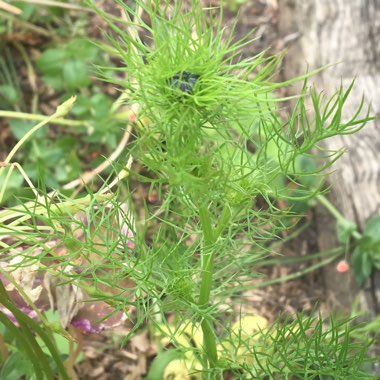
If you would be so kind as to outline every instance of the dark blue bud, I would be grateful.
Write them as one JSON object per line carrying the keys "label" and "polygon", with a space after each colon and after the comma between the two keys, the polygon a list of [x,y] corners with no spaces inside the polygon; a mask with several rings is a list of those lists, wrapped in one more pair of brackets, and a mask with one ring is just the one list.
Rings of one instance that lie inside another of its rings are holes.
{"label": "dark blue bud", "polygon": [[169,79],[169,83],[170,87],[174,88],[178,88],[183,92],[190,94],[192,93],[193,89],[194,86],[199,77],[199,75],[195,74],[185,71],[176,74],[171,78]]}

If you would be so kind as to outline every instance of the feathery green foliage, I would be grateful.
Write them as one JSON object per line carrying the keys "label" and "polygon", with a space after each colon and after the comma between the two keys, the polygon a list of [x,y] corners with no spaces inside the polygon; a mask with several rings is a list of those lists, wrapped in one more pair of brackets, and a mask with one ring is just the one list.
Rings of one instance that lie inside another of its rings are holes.
{"label": "feathery green foliage", "polygon": [[[180,317],[186,309],[186,317],[201,325],[203,333],[203,369],[215,374],[219,364],[215,326],[218,322],[217,300],[223,289],[247,280],[247,270],[252,275],[254,261],[265,253],[265,240],[273,237],[281,226],[281,218],[287,217],[276,210],[275,199],[290,197],[286,183],[299,181],[300,176],[317,176],[332,164],[343,152],[326,152],[318,143],[332,136],[357,132],[371,117],[363,111],[363,101],[353,118],[345,122],[342,117],[343,106],[353,88],[353,84],[347,89],[340,88],[332,98],[326,100],[323,95],[308,89],[307,79],[312,73],[281,83],[273,81],[282,56],[267,56],[264,52],[250,59],[238,60],[243,45],[253,42],[248,38],[235,42],[232,33],[227,35],[213,9],[203,10],[198,1],[193,0],[188,11],[180,1],[162,3],[158,1],[147,4],[139,1],[133,9],[121,1],[116,1],[125,10],[127,31],[116,25],[108,15],[102,14],[118,36],[110,39],[124,63],[127,80],[121,83],[130,98],[130,104],[137,104],[139,122],[136,128],[136,140],[131,146],[131,154],[150,172],[149,176],[136,175],[157,191],[162,202],[160,213],[151,215],[160,225],[149,247],[141,248],[133,261],[145,274],[141,283],[151,298],[152,309],[159,310],[162,320],[166,310],[177,310],[180,326],[185,317]],[[278,108],[283,99],[275,98],[274,90],[304,80],[302,92],[296,99],[296,104],[287,121],[279,119]],[[312,148],[318,151],[318,158],[327,158],[320,168],[307,173],[297,170],[297,160],[309,155]],[[349,366],[345,357],[336,354],[326,374],[338,374],[338,366]],[[321,346],[337,351],[337,346],[322,339],[322,330],[315,329],[316,338]],[[299,184],[301,197],[311,196],[314,192]],[[296,371],[290,362],[284,361],[289,373]],[[266,207],[254,207],[260,198]],[[306,112],[309,100],[313,112]],[[280,186],[277,178],[287,178]],[[347,339],[342,344],[353,349]],[[302,364],[303,371],[309,371],[309,366]],[[244,246],[248,241],[250,247],[246,253]]]}

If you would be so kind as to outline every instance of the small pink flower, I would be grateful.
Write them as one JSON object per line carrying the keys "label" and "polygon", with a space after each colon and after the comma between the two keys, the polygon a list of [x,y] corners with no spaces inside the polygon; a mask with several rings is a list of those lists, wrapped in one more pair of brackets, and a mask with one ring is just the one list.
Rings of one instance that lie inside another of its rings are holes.
{"label": "small pink flower", "polygon": [[158,199],[158,197],[156,193],[152,193],[147,196],[147,201],[150,203],[155,203]]}
{"label": "small pink flower", "polygon": [[115,311],[113,307],[102,301],[95,301],[89,302],[82,303],[82,306],[75,317],[70,321],[73,326],[86,333],[93,333],[97,334],[106,329],[114,328],[119,326],[123,324],[127,317],[123,311]]}
{"label": "small pink flower", "polygon": [[96,325],[92,324],[89,320],[85,318],[80,318],[82,319],[75,319],[71,321],[71,324],[76,328],[86,333],[99,333],[104,330],[105,327],[101,324]]}
{"label": "small pink flower", "polygon": [[350,267],[346,260],[343,260],[339,262],[336,267],[337,272],[341,273],[345,273],[349,271]]}

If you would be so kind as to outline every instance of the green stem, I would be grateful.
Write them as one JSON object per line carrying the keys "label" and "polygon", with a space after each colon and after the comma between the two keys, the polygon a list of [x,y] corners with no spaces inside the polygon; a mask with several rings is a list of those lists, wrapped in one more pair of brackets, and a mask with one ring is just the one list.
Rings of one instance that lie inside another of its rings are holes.
{"label": "green stem", "polygon": [[[202,251],[202,275],[199,301],[199,305],[207,307],[209,302],[212,284],[213,266],[213,253],[212,246],[215,241],[210,215],[207,207],[201,206],[199,210],[200,221],[202,226],[204,243]],[[201,326],[203,333],[203,340],[206,354],[210,367],[214,367],[218,360],[217,355],[216,342],[214,329],[211,322],[208,319],[204,318],[201,324]]]}
{"label": "green stem", "polygon": [[[230,212],[229,207],[225,206],[220,218],[218,225],[213,230],[210,214],[206,206],[202,205],[199,210],[199,215],[203,233],[204,244],[202,251],[202,275],[199,299],[199,305],[202,306],[207,307],[209,303],[212,286],[212,281],[214,269],[213,263],[214,249],[213,245],[218,239],[227,225],[231,215]],[[201,324],[204,338],[204,344],[209,364],[213,368],[216,364],[218,359],[216,345],[215,332],[212,323],[209,319],[204,318]]]}
{"label": "green stem", "polygon": [[[47,124],[63,117],[69,112],[73,105],[77,97],[71,97],[63,103],[57,107],[57,109],[54,114],[51,115],[44,118],[44,120],[39,123],[29,130],[17,143],[12,149],[10,153],[6,157],[3,163],[3,166],[10,163],[13,157],[22,145],[36,132],[41,128]],[[3,169],[5,167],[0,167],[0,174]]]}
{"label": "green stem", "polygon": [[210,216],[208,209],[202,205],[199,210],[200,221],[202,226],[204,243],[202,250],[202,258],[201,262],[202,268],[202,274],[201,287],[199,301],[199,305],[207,305],[209,301],[212,283],[213,267],[213,246],[215,239]]}
{"label": "green stem", "polygon": [[[10,111],[0,110],[0,117],[11,119],[18,119],[36,121],[43,121],[48,120],[49,116],[39,114]],[[74,127],[85,127],[87,128],[91,126],[90,121],[86,120],[76,120],[60,118],[57,118],[54,120],[54,124],[67,126]],[[114,120],[121,121],[125,122],[131,116],[131,111],[125,111],[112,114],[112,119]]]}
{"label": "green stem", "polygon": [[[0,117],[11,119],[19,119],[35,121],[46,121],[50,117],[44,115],[29,113],[18,112],[12,111],[6,111],[0,110]],[[89,127],[89,123],[86,121],[58,118],[54,120],[54,124],[76,127]]]}
{"label": "green stem", "polygon": [[201,326],[203,334],[203,342],[209,366],[211,368],[215,367],[217,365],[218,359],[216,344],[215,331],[212,321],[208,320],[209,319],[204,318],[201,324]]}
{"label": "green stem", "polygon": [[283,283],[294,280],[314,271],[323,267],[327,265],[333,261],[342,254],[342,249],[337,249],[331,256],[324,260],[308,267],[306,269],[292,273],[288,275],[261,282],[254,285],[252,289],[260,288],[272,285]]}
{"label": "green stem", "polygon": [[[319,193],[316,197],[319,202],[330,212],[330,214],[334,216],[337,221],[340,225],[346,227],[344,226],[350,227],[348,226],[352,223],[346,219],[335,207],[326,197],[320,194]],[[362,235],[356,230],[352,231],[352,235],[356,240],[361,239]]]}

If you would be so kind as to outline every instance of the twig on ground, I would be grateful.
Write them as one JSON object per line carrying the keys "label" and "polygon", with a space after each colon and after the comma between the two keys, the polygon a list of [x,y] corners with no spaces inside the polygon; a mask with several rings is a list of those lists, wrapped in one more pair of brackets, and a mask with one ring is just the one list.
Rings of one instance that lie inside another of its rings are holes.
{"label": "twig on ground", "polygon": [[108,159],[101,163],[99,166],[92,170],[84,173],[81,177],[63,186],[64,190],[68,190],[77,188],[74,193],[75,195],[96,176],[98,175],[112,164],[123,151],[125,147],[129,140],[132,129],[132,125],[128,125],[128,126],[119,144],[115,150]]}
{"label": "twig on ground", "polygon": [[16,7],[16,6],[11,5],[3,1],[0,1],[0,9],[2,9],[8,12],[17,15],[19,15],[23,12],[22,11],[21,9]]}

